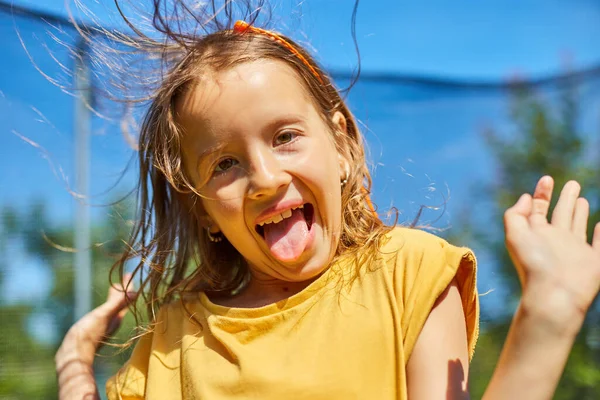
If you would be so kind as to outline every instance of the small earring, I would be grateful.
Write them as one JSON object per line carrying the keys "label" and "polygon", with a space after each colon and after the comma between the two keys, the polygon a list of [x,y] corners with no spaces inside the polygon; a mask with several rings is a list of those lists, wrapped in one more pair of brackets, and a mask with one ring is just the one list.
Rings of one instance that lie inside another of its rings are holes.
{"label": "small earring", "polygon": [[348,181],[346,177],[345,179],[341,181],[341,187],[344,187],[347,183]]}
{"label": "small earring", "polygon": [[221,232],[211,233],[209,228],[206,228],[207,235],[210,241],[215,243],[220,242],[223,240],[223,236]]}

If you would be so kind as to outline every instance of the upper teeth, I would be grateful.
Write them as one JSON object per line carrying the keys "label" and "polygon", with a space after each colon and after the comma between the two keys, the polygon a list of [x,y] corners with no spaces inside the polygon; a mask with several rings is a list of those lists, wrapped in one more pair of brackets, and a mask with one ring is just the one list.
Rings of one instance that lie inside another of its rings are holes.
{"label": "upper teeth", "polygon": [[258,224],[260,226],[264,226],[265,224],[276,223],[277,223],[283,220],[292,216],[292,210],[299,209],[303,208],[303,205],[299,205],[301,206],[294,207],[290,209],[286,210],[281,213],[270,218]]}

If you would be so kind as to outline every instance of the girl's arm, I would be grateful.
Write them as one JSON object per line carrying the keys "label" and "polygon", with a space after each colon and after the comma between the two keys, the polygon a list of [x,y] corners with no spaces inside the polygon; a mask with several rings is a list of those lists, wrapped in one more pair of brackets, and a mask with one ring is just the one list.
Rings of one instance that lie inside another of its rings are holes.
{"label": "girl's arm", "polygon": [[493,376],[483,398],[485,400],[527,398],[525,399],[551,399],[553,396],[576,336],[576,332],[557,332],[548,323],[548,319],[534,311],[523,300],[516,313],[510,328],[504,348]]}
{"label": "girl's arm", "polygon": [[[591,246],[586,241],[586,231],[589,209],[588,202],[579,197],[580,187],[576,182],[568,182],[562,192],[550,222],[547,217],[554,182],[548,176],[539,181],[533,196],[525,195],[505,214],[506,243],[520,278],[523,289],[523,295],[494,374],[484,396],[484,400],[525,398],[531,400],[552,398],[575,338],[582,325],[586,313],[600,287],[600,223],[596,227]],[[453,283],[440,298],[431,313],[416,344],[407,366],[409,398],[413,400],[426,399],[468,399],[466,387],[468,372],[465,325],[461,302],[456,287]]]}
{"label": "girl's arm", "polygon": [[[97,389],[94,377],[93,364],[96,352],[104,339],[118,328],[127,310],[127,302],[126,297],[133,297],[134,293],[124,293],[122,286],[110,287],[106,302],[87,314],[71,327],[57,352],[55,359],[59,390],[59,400],[95,400],[100,398]],[[127,275],[124,280],[129,281]]]}
{"label": "girl's arm", "polygon": [[468,399],[467,381],[469,364],[466,327],[465,319],[460,295],[456,282],[453,281],[436,302],[416,342],[407,365],[407,376],[408,398],[412,400],[418,400],[445,399],[449,400]]}
{"label": "girl's arm", "polygon": [[87,350],[85,343],[76,332],[71,329],[63,341],[55,357],[60,400],[77,400],[82,399],[91,400],[95,400],[100,398],[97,391],[93,368],[92,366],[95,353],[95,347],[91,346]]}

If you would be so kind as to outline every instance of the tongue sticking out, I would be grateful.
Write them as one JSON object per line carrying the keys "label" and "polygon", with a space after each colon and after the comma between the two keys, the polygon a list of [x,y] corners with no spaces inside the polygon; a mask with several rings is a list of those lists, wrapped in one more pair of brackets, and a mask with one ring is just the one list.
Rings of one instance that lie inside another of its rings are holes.
{"label": "tongue sticking out", "polygon": [[292,210],[292,216],[283,220],[278,223],[273,223],[264,225],[264,236],[267,244],[273,256],[282,261],[292,261],[298,258],[307,246],[309,237],[309,231],[307,223],[304,216],[304,212],[300,209]]}

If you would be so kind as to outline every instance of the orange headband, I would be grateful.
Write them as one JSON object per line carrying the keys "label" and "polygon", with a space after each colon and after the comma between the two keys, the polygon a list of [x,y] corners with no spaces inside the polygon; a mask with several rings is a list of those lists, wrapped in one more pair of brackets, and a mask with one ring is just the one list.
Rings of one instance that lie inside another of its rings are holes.
{"label": "orange headband", "polygon": [[[323,80],[319,73],[299,51],[291,44],[276,33],[271,31],[251,26],[244,21],[238,20],[234,26],[233,31],[237,33],[243,33],[247,32],[264,35],[277,42],[283,46],[304,63],[318,80],[322,84],[324,84]],[[372,213],[377,216],[374,206],[368,194],[365,198],[365,202]],[[366,188],[362,187],[362,191],[367,192]]]}
{"label": "orange headband", "polygon": [[238,33],[242,33],[249,32],[266,36],[282,45],[305,64],[322,85],[324,83],[322,78],[318,72],[300,52],[291,44],[276,33],[274,32],[252,26],[244,21],[238,20],[235,24],[233,30]]}

